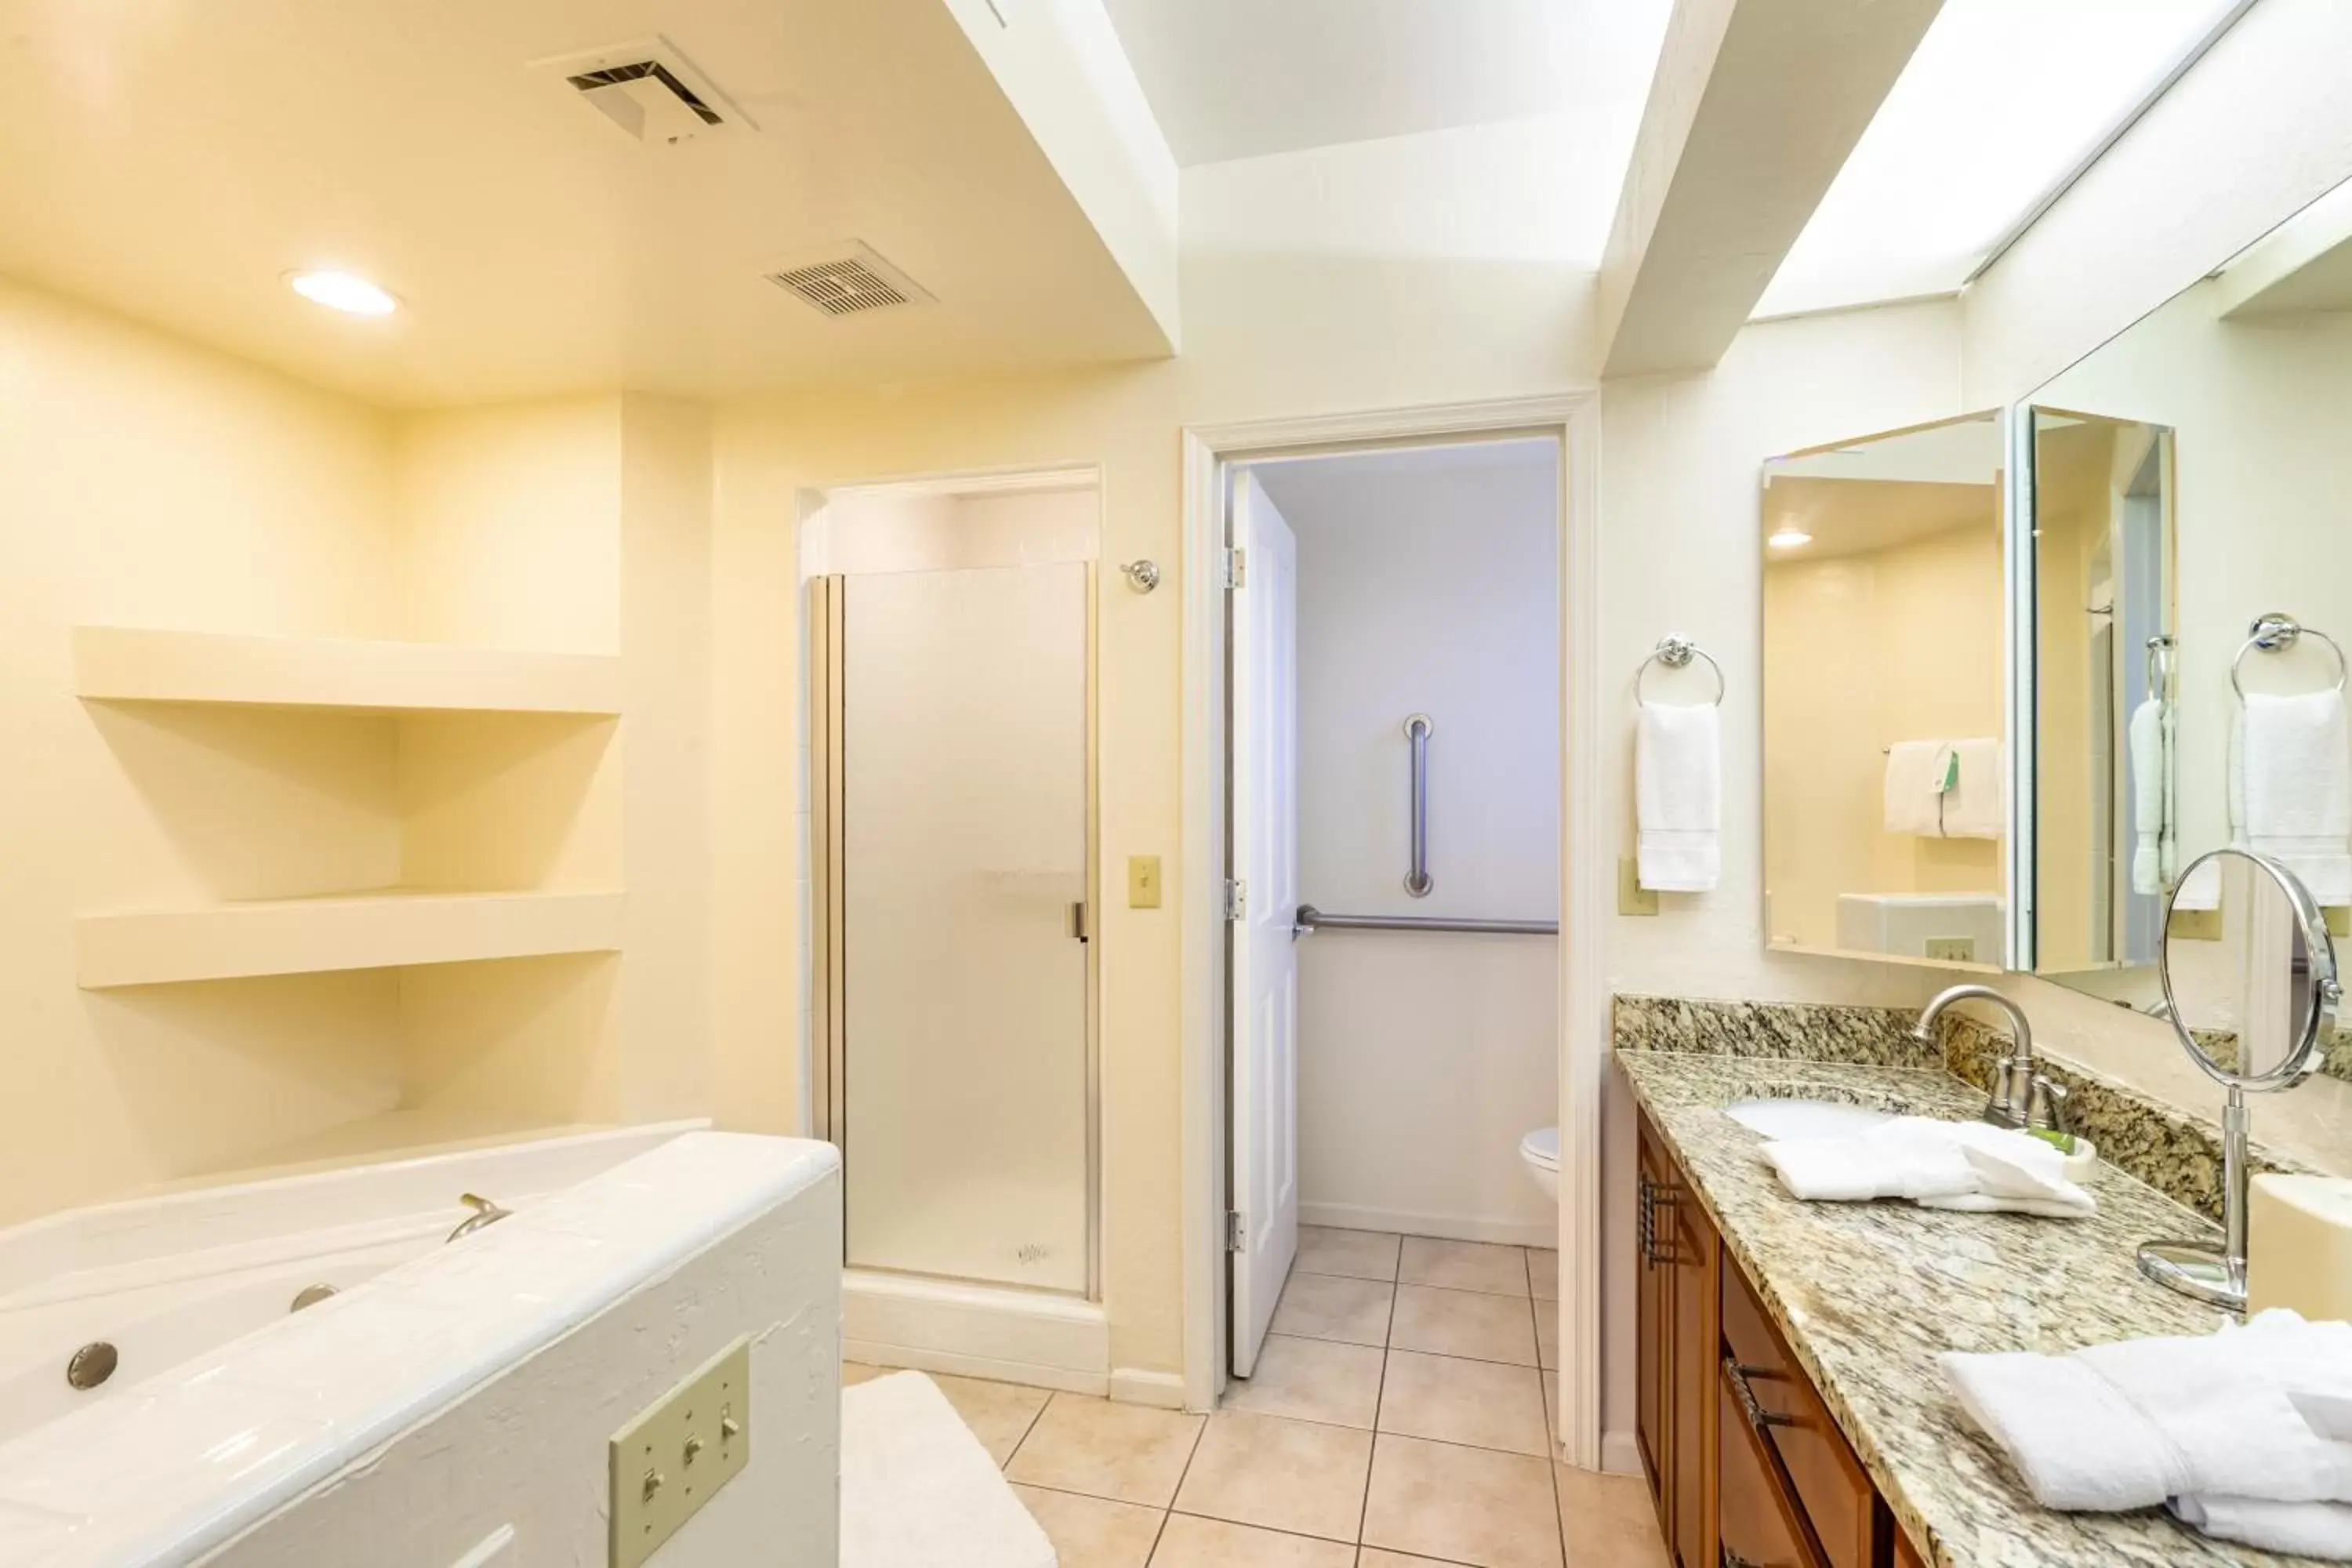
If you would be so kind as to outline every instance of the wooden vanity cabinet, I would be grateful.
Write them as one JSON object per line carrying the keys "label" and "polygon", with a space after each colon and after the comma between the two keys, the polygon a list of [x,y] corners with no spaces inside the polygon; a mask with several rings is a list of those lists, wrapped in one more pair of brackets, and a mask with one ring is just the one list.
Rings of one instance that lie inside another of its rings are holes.
{"label": "wooden vanity cabinet", "polygon": [[1671,1557],[1678,1568],[1903,1568],[1918,1561],[1801,1365],[1789,1351],[1738,1264],[1727,1259],[1717,1236],[1666,1144],[1645,1115],[1641,1118],[1637,1148],[1637,1436]]}
{"label": "wooden vanity cabinet", "polygon": [[1640,1133],[1637,1237],[1640,1252],[1637,1434],[1671,1555],[1678,1568],[1719,1568],[1716,1491],[1717,1379],[1721,1253],[1719,1239],[1702,1209],[1681,1184],[1679,1167],[1644,1119]]}

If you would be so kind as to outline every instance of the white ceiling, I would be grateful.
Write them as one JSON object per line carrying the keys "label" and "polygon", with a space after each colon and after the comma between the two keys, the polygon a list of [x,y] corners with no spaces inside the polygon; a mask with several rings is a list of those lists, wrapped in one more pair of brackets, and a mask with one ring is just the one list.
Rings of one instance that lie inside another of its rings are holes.
{"label": "white ceiling", "polygon": [[1118,32],[1178,163],[1189,166],[1550,113],[1599,96],[1641,100],[1646,91],[1669,5],[1666,0],[1106,0]]}
{"label": "white ceiling", "polygon": [[[943,4],[936,0],[751,5],[731,0],[408,0],[373,5],[298,0],[0,0],[0,274],[55,289],[375,402],[409,406],[615,387],[712,397],[829,382],[875,383],[1166,353],[1164,338]],[[531,60],[664,34],[758,125],[670,147],[635,142]],[[938,297],[938,303],[835,321],[763,280],[761,272],[808,247],[859,237]],[[407,302],[389,319],[342,318],[296,298],[279,280],[289,268],[339,266],[379,280]]]}

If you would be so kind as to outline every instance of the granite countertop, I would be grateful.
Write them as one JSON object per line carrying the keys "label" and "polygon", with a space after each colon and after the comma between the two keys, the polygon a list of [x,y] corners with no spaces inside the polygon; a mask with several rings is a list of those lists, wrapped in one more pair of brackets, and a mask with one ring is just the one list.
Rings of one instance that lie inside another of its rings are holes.
{"label": "granite countertop", "polygon": [[1967,1419],[1933,1360],[1941,1350],[2059,1352],[2135,1336],[2212,1332],[2226,1316],[2145,1281],[2136,1270],[2135,1247],[2147,1239],[2218,1235],[2210,1223],[2107,1163],[2092,1181],[2100,1213],[2084,1221],[1927,1211],[1905,1203],[1798,1203],[1754,1153],[1760,1138],[1718,1109],[1741,1099],[1769,1096],[1837,1100],[1958,1119],[1981,1111],[1982,1094],[1934,1069],[1622,1049],[1615,1057],[1638,1099],[1685,1166],[1731,1258],[1751,1282],[1906,1532],[1928,1561],[1950,1568],[2090,1568],[2090,1564],[2259,1568],[2312,1562],[2206,1540],[2155,1510],[2122,1515],[2056,1513],[2033,1502],[2001,1454]]}

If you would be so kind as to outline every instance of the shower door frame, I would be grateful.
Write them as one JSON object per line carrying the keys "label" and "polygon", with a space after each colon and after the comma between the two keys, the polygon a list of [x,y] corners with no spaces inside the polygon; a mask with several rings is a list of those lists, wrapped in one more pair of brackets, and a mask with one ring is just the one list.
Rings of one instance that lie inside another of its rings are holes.
{"label": "shower door frame", "polygon": [[[847,1026],[845,929],[845,589],[848,574],[831,572],[804,578],[803,597],[808,677],[804,684],[807,764],[803,783],[808,812],[806,841],[810,876],[805,910],[811,1016],[804,1041],[810,1136],[831,1142],[842,1152],[845,1184],[848,1167],[846,1076]],[[1102,490],[1100,473],[1088,469],[1014,472],[826,488],[825,495],[887,492],[910,496],[996,494],[1082,487],[1093,492],[1097,554],[1078,563],[1084,566],[1084,898],[1074,915],[1083,934],[1086,1256],[1084,1300],[1102,1302],[1101,907],[1099,765],[1099,562]],[[1070,1300],[1081,1293],[859,1264],[858,1271],[933,1279]],[[847,1226],[844,1226],[844,1264],[849,1268]]]}

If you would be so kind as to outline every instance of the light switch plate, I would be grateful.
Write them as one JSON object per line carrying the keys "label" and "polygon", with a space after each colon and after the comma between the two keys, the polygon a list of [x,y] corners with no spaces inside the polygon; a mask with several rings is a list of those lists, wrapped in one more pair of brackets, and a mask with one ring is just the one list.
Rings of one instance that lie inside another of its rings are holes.
{"label": "light switch plate", "polygon": [[1974,938],[1967,936],[1930,937],[1925,940],[1924,954],[1929,961],[1972,963],[1976,960]]}
{"label": "light switch plate", "polygon": [[2339,906],[2326,906],[2323,910],[2326,929],[2331,936],[2341,938],[2352,935],[2352,907]]}
{"label": "light switch plate", "polygon": [[1638,862],[1634,858],[1623,857],[1618,861],[1618,883],[1617,911],[1622,916],[1654,916],[1659,913],[1658,894],[1640,886]]}
{"label": "light switch plate", "polygon": [[751,1450],[750,1340],[742,1337],[628,1423],[610,1442],[610,1562],[613,1568],[638,1568],[749,1461]]}
{"label": "light switch plate", "polygon": [[2221,915],[2220,910],[2185,910],[2175,908],[2171,913],[2168,928],[2168,934],[2184,940],[2203,941],[2221,941],[2222,934]]}
{"label": "light switch plate", "polygon": [[1159,856],[1130,856],[1128,862],[1129,902],[1130,908],[1142,909],[1161,907],[1161,861]]}

